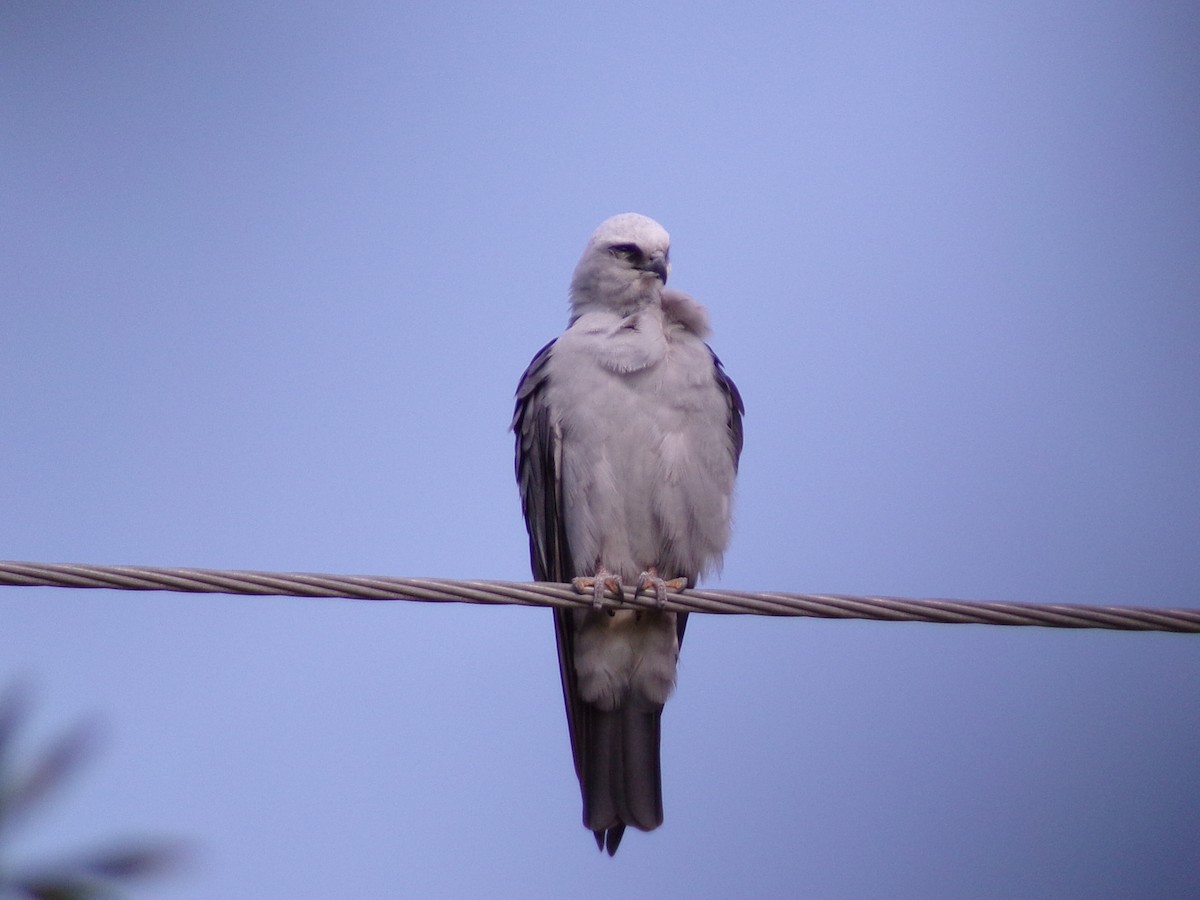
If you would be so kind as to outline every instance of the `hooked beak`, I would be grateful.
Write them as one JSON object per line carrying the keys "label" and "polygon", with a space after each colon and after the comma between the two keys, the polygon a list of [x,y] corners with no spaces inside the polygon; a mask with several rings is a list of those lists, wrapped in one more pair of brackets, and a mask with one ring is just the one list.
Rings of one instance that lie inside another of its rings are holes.
{"label": "hooked beak", "polygon": [[656,275],[664,285],[667,280],[669,272],[669,264],[665,256],[660,253],[654,253],[648,257],[640,268],[644,271]]}

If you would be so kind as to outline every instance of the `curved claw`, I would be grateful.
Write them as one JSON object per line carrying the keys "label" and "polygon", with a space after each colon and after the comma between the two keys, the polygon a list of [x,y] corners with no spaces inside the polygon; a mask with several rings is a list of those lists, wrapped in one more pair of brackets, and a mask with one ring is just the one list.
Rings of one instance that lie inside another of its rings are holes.
{"label": "curved claw", "polygon": [[658,575],[655,567],[651,566],[639,575],[634,594],[635,598],[648,589],[653,588],[658,606],[662,608],[666,604],[668,590],[683,591],[688,585],[688,578],[680,577],[669,580],[665,580]]}
{"label": "curved claw", "polygon": [[622,603],[624,599],[620,580],[602,568],[593,576],[581,576],[573,578],[571,583],[576,592],[582,594],[591,593],[593,598],[592,607],[597,610],[603,607],[605,591],[611,591],[617,598],[617,603]]}

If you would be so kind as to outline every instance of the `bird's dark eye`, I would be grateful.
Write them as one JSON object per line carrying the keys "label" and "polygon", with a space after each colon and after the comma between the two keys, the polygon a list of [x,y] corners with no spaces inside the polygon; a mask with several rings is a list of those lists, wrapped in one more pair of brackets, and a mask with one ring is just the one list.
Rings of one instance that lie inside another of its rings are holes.
{"label": "bird's dark eye", "polygon": [[641,249],[635,244],[629,243],[612,244],[609,248],[609,252],[614,256],[635,263],[641,260],[643,256]]}

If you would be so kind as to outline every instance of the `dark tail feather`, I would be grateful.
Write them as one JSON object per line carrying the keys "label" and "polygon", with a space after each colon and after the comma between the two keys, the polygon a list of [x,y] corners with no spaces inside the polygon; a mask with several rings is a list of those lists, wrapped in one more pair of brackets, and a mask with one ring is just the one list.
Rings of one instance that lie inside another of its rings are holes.
{"label": "dark tail feather", "polygon": [[607,852],[610,857],[614,855],[620,843],[626,827],[623,823],[604,831],[595,831],[594,834],[598,847],[601,851],[605,850],[607,844]]}
{"label": "dark tail feather", "polygon": [[660,759],[660,740],[661,708],[641,709],[626,708],[607,712],[588,706],[585,713],[586,721],[582,775],[583,811],[584,825],[593,831],[599,847],[615,854],[627,824],[649,832],[663,822]]}

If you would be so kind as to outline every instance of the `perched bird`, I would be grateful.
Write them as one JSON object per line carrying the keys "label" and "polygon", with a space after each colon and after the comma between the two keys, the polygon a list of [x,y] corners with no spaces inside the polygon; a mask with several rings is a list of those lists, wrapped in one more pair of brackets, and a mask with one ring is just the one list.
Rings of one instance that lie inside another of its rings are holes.
{"label": "perched bird", "polygon": [[560,670],[574,761],[583,799],[583,821],[601,848],[614,855],[627,825],[649,832],[661,824],[660,723],[664,704],[672,689],[687,614],[604,607],[605,589],[620,594],[621,582],[655,594],[662,605],[668,587],[681,588],[718,567],[729,540],[731,500],[742,443],[743,406],[738,391],[707,344],[708,318],[705,309],[686,294],[664,288],[669,274],[669,235],[656,221],[631,212],[607,219],[592,235],[574,272],[570,290],[571,313],[567,331],[536,354],[519,383],[512,426],[516,439],[516,469],[530,545],[533,576],[538,581],[570,582],[593,597],[592,608],[554,610]]}

